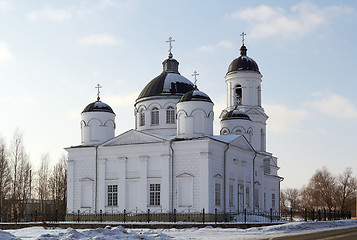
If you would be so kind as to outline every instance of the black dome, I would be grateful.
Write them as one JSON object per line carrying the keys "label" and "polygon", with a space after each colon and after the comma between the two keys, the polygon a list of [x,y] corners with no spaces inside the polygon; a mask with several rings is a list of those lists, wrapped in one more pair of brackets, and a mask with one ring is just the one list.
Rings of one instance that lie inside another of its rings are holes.
{"label": "black dome", "polygon": [[149,82],[144,88],[141,92],[137,99],[138,100],[142,98],[149,97],[158,96],[177,95],[181,96],[187,92],[193,90],[193,83],[186,78],[180,75],[178,71],[178,65],[179,65],[178,61],[172,58],[167,58],[163,63],[163,72],[158,76]]}
{"label": "black dome", "polygon": [[255,72],[260,73],[259,68],[256,62],[251,58],[246,55],[247,53],[247,48],[243,45],[240,50],[241,54],[241,56],[233,60],[229,66],[227,74],[237,71],[251,71]]}
{"label": "black dome", "polygon": [[201,91],[199,91],[195,86],[194,89],[184,94],[180,100],[179,101],[179,102],[194,101],[201,101],[212,102],[209,96],[205,93]]}
{"label": "black dome", "polygon": [[236,109],[234,109],[224,114],[221,120],[221,121],[224,120],[236,119],[249,120],[251,121],[250,117],[244,112],[240,110]]}
{"label": "black dome", "polygon": [[107,112],[115,114],[110,106],[105,103],[101,102],[99,99],[95,102],[91,103],[86,106],[82,112],[82,113],[89,112]]}

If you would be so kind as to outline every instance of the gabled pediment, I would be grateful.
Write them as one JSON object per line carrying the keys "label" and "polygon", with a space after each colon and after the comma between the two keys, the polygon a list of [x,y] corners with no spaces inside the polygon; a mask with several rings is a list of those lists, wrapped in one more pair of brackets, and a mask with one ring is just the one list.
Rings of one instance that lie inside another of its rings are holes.
{"label": "gabled pediment", "polygon": [[108,141],[101,145],[102,146],[109,146],[128,145],[134,144],[153,143],[157,143],[167,141],[166,139],[147,133],[135,130],[129,130],[129,131],[122,133],[124,134],[119,135],[111,140]]}
{"label": "gabled pediment", "polygon": [[245,112],[249,115],[260,115],[266,117],[264,118],[268,118],[268,117],[267,113],[266,115],[263,109],[253,108],[251,108]]}
{"label": "gabled pediment", "polygon": [[252,146],[244,136],[242,134],[242,136],[238,138],[231,142],[231,145],[250,151],[254,151],[254,148]]}

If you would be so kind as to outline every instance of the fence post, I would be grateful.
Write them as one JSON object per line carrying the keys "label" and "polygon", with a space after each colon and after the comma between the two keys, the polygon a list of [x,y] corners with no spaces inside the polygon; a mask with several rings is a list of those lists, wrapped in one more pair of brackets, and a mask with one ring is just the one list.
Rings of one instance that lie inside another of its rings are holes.
{"label": "fence post", "polygon": [[293,208],[290,208],[290,220],[292,223],[293,219]]}
{"label": "fence post", "polygon": [[203,207],[202,216],[203,214],[202,221],[204,225],[205,222],[205,209]]}
{"label": "fence post", "polygon": [[78,224],[80,221],[80,210],[78,208],[78,213],[77,218]]}
{"label": "fence post", "polygon": [[312,211],[312,215],[311,218],[313,222],[315,219],[315,211],[313,207]]}
{"label": "fence post", "polygon": [[336,220],[336,211],[334,209],[333,214],[333,220]]}
{"label": "fence post", "polygon": [[174,222],[176,222],[176,209],[174,209]]}
{"label": "fence post", "polygon": [[270,222],[274,221],[273,220],[273,215],[272,208],[270,208]]}
{"label": "fence post", "polygon": [[324,221],[326,221],[326,209],[324,207]]}
{"label": "fence post", "polygon": [[215,224],[217,224],[217,208],[215,208]]}
{"label": "fence post", "polygon": [[244,212],[244,223],[248,222],[247,221],[247,212],[245,207]]}
{"label": "fence post", "polygon": [[103,220],[102,213],[102,209],[100,209],[100,222],[104,221]]}
{"label": "fence post", "polygon": [[322,210],[318,209],[318,221],[321,221],[321,211]]}
{"label": "fence post", "polygon": [[58,210],[56,208],[55,213],[55,222],[58,222]]}
{"label": "fence post", "polygon": [[147,216],[147,221],[149,224],[150,220],[150,209],[148,209]]}
{"label": "fence post", "polygon": [[126,209],[124,209],[123,212],[123,221],[125,224],[126,220]]}
{"label": "fence post", "polygon": [[304,220],[307,221],[307,209],[305,207],[304,214]]}

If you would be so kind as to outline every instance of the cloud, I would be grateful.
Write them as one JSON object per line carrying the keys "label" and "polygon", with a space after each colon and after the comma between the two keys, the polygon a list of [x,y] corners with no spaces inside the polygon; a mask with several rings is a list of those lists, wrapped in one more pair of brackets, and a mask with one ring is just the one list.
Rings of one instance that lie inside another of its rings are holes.
{"label": "cloud", "polygon": [[306,102],[304,105],[311,106],[317,110],[321,113],[325,114],[325,115],[341,119],[357,119],[357,107],[350,101],[342,96],[328,91],[320,92],[312,94],[315,99],[311,102]]}
{"label": "cloud", "polygon": [[115,45],[119,44],[119,42],[115,37],[110,34],[106,33],[101,34],[93,35],[92,35],[84,37],[83,38],[79,40],[79,44],[83,46],[90,46],[94,45],[101,46]]}
{"label": "cloud", "polygon": [[292,134],[297,133],[302,131],[301,127],[301,123],[307,119],[308,119],[308,112],[304,110],[300,109],[292,109],[280,104],[276,105],[271,105],[269,104],[264,106],[265,110],[268,114],[270,118],[267,125],[269,133],[282,134]]}
{"label": "cloud", "polygon": [[277,35],[281,36],[287,39],[302,37],[319,28],[319,27],[332,21],[336,18],[344,15],[354,13],[354,9],[349,7],[331,6],[321,8],[316,5],[307,2],[303,2],[291,7],[288,11],[280,7],[272,7],[264,5],[261,5],[255,8],[248,8],[232,13],[229,17],[233,19],[243,20],[249,23],[251,31],[249,33],[249,38],[266,38]]}
{"label": "cloud", "polygon": [[0,11],[7,11],[12,9],[14,4],[14,0],[0,0]]}
{"label": "cloud", "polygon": [[213,52],[219,49],[226,48],[224,49],[229,49],[233,47],[234,46],[231,41],[225,40],[223,40],[218,43],[213,45],[203,45],[196,48],[196,51],[203,52]]}
{"label": "cloud", "polygon": [[3,42],[0,42],[0,64],[14,60],[14,56],[13,55],[10,51],[7,43]]}
{"label": "cloud", "polygon": [[53,9],[49,7],[46,7],[42,10],[30,12],[27,16],[30,21],[36,21],[42,19],[48,19],[52,21],[62,21],[67,20],[71,18],[73,14],[73,10],[71,9]]}
{"label": "cloud", "polygon": [[105,102],[110,105],[112,106],[119,107],[123,107],[132,106],[139,94],[139,92],[134,92],[136,93],[132,93],[125,95],[106,95],[105,98]]}

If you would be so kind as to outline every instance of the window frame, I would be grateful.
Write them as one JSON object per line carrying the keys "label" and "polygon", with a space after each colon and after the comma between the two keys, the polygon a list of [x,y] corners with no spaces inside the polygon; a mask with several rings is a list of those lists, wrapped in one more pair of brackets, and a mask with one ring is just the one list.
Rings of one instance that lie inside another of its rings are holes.
{"label": "window frame", "polygon": [[107,187],[107,206],[111,207],[115,207],[118,206],[118,185],[116,184],[108,184]]}
{"label": "window frame", "polygon": [[145,110],[143,107],[139,112],[139,126],[145,126]]}
{"label": "window frame", "polygon": [[170,106],[166,108],[166,124],[175,124],[175,108],[171,106]]}
{"label": "window frame", "polygon": [[161,204],[161,184],[159,183],[150,183],[149,186],[149,206],[160,206]]}
{"label": "window frame", "polygon": [[159,109],[156,107],[155,107],[151,109],[151,125],[159,125]]}

